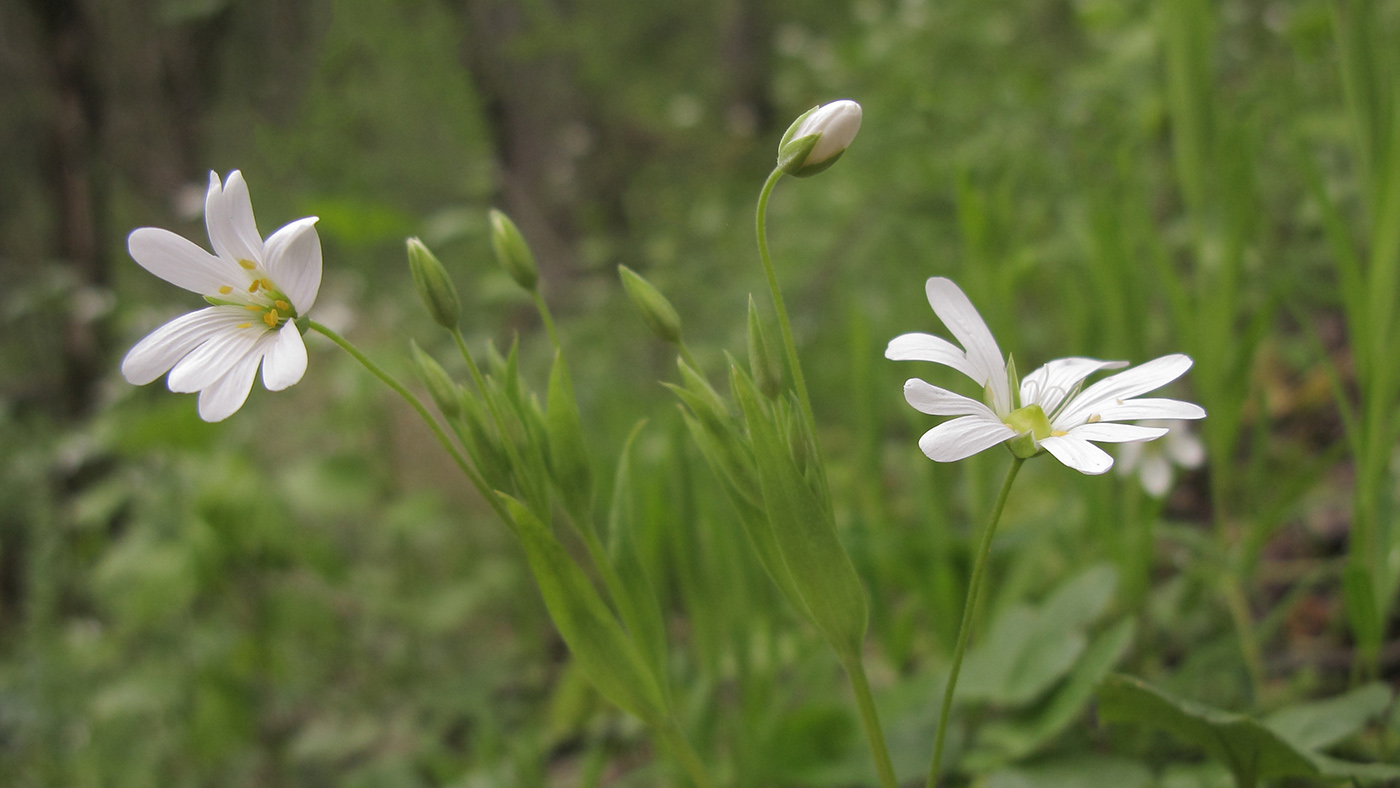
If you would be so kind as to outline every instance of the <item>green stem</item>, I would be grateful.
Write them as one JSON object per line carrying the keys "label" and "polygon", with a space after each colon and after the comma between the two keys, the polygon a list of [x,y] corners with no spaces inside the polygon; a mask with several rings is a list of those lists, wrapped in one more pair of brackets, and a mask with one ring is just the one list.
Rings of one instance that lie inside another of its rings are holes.
{"label": "green stem", "polygon": [[372,374],[400,395],[420,416],[428,426],[444,449],[468,478],[482,497],[508,526],[513,522],[503,504],[478,472],[452,442],[420,400],[398,381],[373,362],[362,352],[342,336],[322,324],[312,320],[308,327],[325,336],[344,350],[359,362]]}
{"label": "green stem", "polygon": [[933,756],[927,781],[928,788],[936,788],[952,702],[970,632],[981,583],[994,534],[1016,476],[1025,460],[1020,457],[1014,457],[1009,468],[990,518],[982,536],[970,581],[948,681],[941,706]]}
{"label": "green stem", "polygon": [[540,315],[545,328],[552,344],[556,351],[560,349],[561,345],[551,313],[547,304],[537,286],[531,293],[535,305]]}
{"label": "green stem", "polygon": [[894,771],[866,675],[860,658],[857,654],[853,659],[842,661],[854,693],[862,722],[880,781],[883,788],[898,788],[898,781]]}
{"label": "green stem", "polygon": [[1225,575],[1222,579],[1222,589],[1239,644],[1242,657],[1250,680],[1252,693],[1256,703],[1261,702],[1264,685],[1263,661],[1254,630],[1254,623],[1249,608],[1248,600],[1241,585],[1237,569],[1232,565],[1226,569]]}
{"label": "green stem", "polygon": [[[784,342],[784,346],[796,391],[810,432],[816,438],[816,425],[810,399],[785,304],[777,279],[767,241],[766,218],[768,203],[774,188],[783,174],[782,169],[775,169],[763,185],[759,198],[756,215],[756,231],[760,255],[764,268],[770,292]],[[819,442],[814,448],[817,454],[817,467],[824,469]]]}
{"label": "green stem", "polygon": [[715,788],[715,784],[711,779],[703,762],[674,720],[669,720],[655,727],[664,743],[681,764],[697,788]]}
{"label": "green stem", "polygon": [[542,503],[537,509],[545,509],[537,512],[543,519],[547,519],[548,513],[544,506],[547,500],[541,501],[542,493],[534,484],[528,481],[524,470],[527,466],[521,457],[519,449],[511,438],[511,434],[504,416],[488,389],[483,375],[466,345],[465,340],[459,328],[453,327],[450,331],[457,347],[467,365],[474,384],[486,406],[502,440],[502,444],[512,468],[516,469],[515,479],[524,495],[529,501]]}

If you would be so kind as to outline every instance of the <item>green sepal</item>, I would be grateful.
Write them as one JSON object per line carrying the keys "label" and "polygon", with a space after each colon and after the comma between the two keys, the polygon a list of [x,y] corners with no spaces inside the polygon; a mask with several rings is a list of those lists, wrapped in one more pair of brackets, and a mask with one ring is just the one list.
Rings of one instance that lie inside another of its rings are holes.
{"label": "green sepal", "polygon": [[488,421],[488,416],[481,402],[465,389],[458,386],[458,398],[460,402],[459,420],[466,428],[465,433],[459,433],[468,452],[476,466],[493,490],[504,491],[512,488],[510,465],[498,432]]}
{"label": "green sepal", "polygon": [[808,167],[803,164],[820,139],[820,134],[810,134],[787,143],[780,148],[778,157],[777,168],[786,174],[798,177],[805,177],[823,170],[837,159],[840,154],[833,156],[825,162]]}
{"label": "green sepal", "polygon": [[500,494],[514,522],[514,530],[525,550],[528,561],[550,616],[581,670],[605,698],[651,725],[656,725],[667,718],[667,707],[656,677],[599,594],[594,585],[544,524],[523,504],[509,495]]}
{"label": "green sepal", "polygon": [[788,448],[765,409],[751,380],[738,365],[731,364],[731,382],[747,424],[768,518],[774,536],[794,584],[815,624],[842,660],[858,660],[867,629],[868,611],[864,590],[851,560],[841,543],[831,513],[795,465]]}
{"label": "green sepal", "polygon": [[589,522],[592,503],[592,470],[577,403],[562,352],[556,351],[553,367],[550,373],[545,420],[549,449],[549,465],[567,511],[580,524]]}
{"label": "green sepal", "polygon": [[812,107],[794,120],[785,132],[778,146],[779,151],[782,151],[793,139],[796,133],[808,117],[822,107],[819,104]]}
{"label": "green sepal", "polygon": [[457,386],[440,364],[414,341],[410,340],[410,345],[414,366],[421,381],[441,413],[449,420],[457,417],[460,412],[460,398],[457,394]]}
{"label": "green sepal", "polygon": [[751,294],[749,300],[747,341],[750,372],[759,390],[770,399],[775,399],[782,390],[783,375],[782,368],[763,328],[754,299]]}
{"label": "green sepal", "polygon": [[619,457],[608,521],[608,552],[624,594],[616,602],[624,624],[647,660],[654,675],[658,677],[661,691],[669,706],[668,658],[665,626],[660,603],[641,557],[638,532],[641,526],[636,517],[632,484],[631,449],[647,420],[643,419],[632,430],[623,446]]}
{"label": "green sepal", "polygon": [[691,392],[664,382],[689,408],[691,413],[682,412],[688,423],[695,422],[691,430],[694,440],[716,473],[727,486],[731,495],[736,495],[756,509],[762,510],[762,495],[754,468],[752,455],[738,434],[731,427],[717,426],[696,413],[698,402]]}
{"label": "green sepal", "polygon": [[[795,172],[789,172],[792,176],[800,178],[806,178],[814,176],[833,166],[844,155],[845,149],[832,155],[826,159],[816,164],[808,164],[803,166]],[[814,138],[820,135],[813,135]]]}

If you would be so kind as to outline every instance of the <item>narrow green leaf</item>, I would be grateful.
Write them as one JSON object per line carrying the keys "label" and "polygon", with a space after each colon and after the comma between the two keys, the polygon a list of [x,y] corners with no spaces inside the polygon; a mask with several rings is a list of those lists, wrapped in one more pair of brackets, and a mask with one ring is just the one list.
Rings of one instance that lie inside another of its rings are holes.
{"label": "narrow green leaf", "polygon": [[759,401],[761,397],[744,371],[731,363],[731,380],[748,426],[765,507],[777,543],[795,585],[815,623],[841,659],[858,659],[869,619],[864,590],[850,558],[841,543],[829,511],[798,471],[782,438]]}
{"label": "narrow green leaf", "polygon": [[656,724],[665,717],[665,702],[657,680],[591,582],[545,525],[524,505],[510,496],[501,495],[515,523],[515,528],[551,618],[581,669],[605,698],[650,724]]}
{"label": "narrow green leaf", "polygon": [[585,528],[591,522],[592,494],[592,471],[578,407],[565,361],[561,352],[556,352],[549,380],[545,425],[549,443],[549,466],[566,508],[575,521]]}

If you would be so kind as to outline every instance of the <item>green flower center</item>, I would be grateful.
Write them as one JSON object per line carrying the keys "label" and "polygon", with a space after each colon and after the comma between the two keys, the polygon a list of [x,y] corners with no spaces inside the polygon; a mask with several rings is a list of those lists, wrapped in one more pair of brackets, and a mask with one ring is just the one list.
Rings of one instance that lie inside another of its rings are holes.
{"label": "green flower center", "polygon": [[1053,435],[1050,422],[1039,404],[1032,404],[1011,412],[1004,420],[1005,424],[1019,434],[1030,434],[1037,442]]}

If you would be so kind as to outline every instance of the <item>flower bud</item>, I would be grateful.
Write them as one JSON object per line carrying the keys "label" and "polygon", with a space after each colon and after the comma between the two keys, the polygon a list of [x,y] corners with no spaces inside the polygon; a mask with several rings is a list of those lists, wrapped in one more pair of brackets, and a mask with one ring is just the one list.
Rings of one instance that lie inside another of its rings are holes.
{"label": "flower bud", "polygon": [[618,269],[626,292],[644,320],[656,335],[669,343],[679,344],[681,327],[680,317],[664,295],[652,285],[625,265],[619,265]]}
{"label": "flower bud", "polygon": [[460,314],[460,301],[454,285],[442,264],[418,238],[411,238],[406,242],[411,273],[416,287],[434,321],[445,328],[452,329],[457,327]]}
{"label": "flower bud", "polygon": [[441,413],[448,419],[456,418],[461,412],[461,402],[456,385],[448,374],[436,360],[420,348],[417,343],[411,340],[411,351],[415,367],[420,379]]}
{"label": "flower bud", "polygon": [[491,242],[496,257],[499,263],[519,286],[528,291],[534,291],[538,280],[538,271],[534,257],[526,242],[515,223],[506,214],[493,208],[489,213],[491,228]]}
{"label": "flower bud", "polygon": [[810,110],[795,121],[784,135],[779,147],[778,166],[784,173],[800,177],[815,175],[834,164],[854,139],[860,127],[862,112],[860,105],[852,100],[839,100]]}

